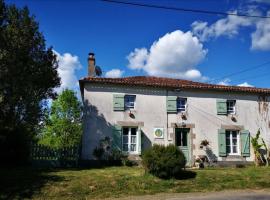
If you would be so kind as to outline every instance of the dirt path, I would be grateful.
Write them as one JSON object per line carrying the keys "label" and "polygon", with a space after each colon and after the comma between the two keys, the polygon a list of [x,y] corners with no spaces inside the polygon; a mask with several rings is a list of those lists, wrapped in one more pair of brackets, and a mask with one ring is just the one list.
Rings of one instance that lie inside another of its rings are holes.
{"label": "dirt path", "polygon": [[164,193],[152,195],[138,196],[133,196],[122,198],[118,198],[118,200],[184,200],[182,199],[189,200],[270,200],[270,190],[236,190],[231,191],[223,191],[219,192],[203,193]]}

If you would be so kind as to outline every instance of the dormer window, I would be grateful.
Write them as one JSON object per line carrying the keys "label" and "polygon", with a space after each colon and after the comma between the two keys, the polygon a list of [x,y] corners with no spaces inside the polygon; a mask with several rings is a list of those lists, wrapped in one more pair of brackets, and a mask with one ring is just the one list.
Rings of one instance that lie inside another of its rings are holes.
{"label": "dormer window", "polygon": [[125,95],[124,98],[124,102],[125,110],[134,109],[135,105],[135,101],[136,97],[135,95]]}
{"label": "dormer window", "polygon": [[188,99],[184,98],[178,97],[177,100],[177,111],[180,112],[186,112],[187,100]]}

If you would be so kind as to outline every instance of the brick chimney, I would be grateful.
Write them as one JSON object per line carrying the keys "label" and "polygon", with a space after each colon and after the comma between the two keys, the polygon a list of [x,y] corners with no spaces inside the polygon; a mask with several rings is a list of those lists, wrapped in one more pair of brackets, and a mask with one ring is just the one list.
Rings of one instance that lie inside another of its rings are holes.
{"label": "brick chimney", "polygon": [[89,54],[88,59],[88,76],[93,77],[97,76],[96,75],[95,70],[95,54],[93,53],[89,53],[88,56]]}

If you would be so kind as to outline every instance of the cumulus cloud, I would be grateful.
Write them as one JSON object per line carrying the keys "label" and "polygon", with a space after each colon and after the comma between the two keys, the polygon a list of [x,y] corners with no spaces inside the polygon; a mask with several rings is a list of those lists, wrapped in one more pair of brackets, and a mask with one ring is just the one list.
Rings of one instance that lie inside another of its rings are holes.
{"label": "cumulus cloud", "polygon": [[124,72],[125,71],[123,71],[119,69],[113,69],[105,73],[105,77],[112,78],[117,78],[122,77],[122,76]]}
{"label": "cumulus cloud", "polygon": [[[251,34],[252,42],[251,50],[270,50],[270,19],[261,19],[263,20],[259,20],[256,24],[256,31]],[[268,11],[268,16],[270,16],[270,11]]]}
{"label": "cumulus cloud", "polygon": [[[217,38],[223,36],[230,38],[232,38],[238,34],[241,28],[246,27],[254,27],[255,31],[251,33],[251,50],[260,50],[264,51],[266,50],[270,50],[270,19],[248,18],[236,16],[228,16],[228,17],[218,20],[214,23],[210,25],[208,22],[196,21],[191,24],[193,34],[197,36],[201,41],[206,41],[212,38]],[[251,15],[264,15],[256,6],[250,6],[244,12]],[[270,9],[267,13],[267,16],[270,16]],[[237,13],[235,10],[233,13]]]}
{"label": "cumulus cloud", "polygon": [[135,48],[134,52],[131,52],[127,57],[127,58],[129,61],[128,67],[131,69],[142,69],[146,63],[144,62],[146,61],[148,56],[148,52],[146,48],[140,48],[142,49]]}
{"label": "cumulus cloud", "polygon": [[[219,85],[225,85],[223,86],[233,85],[231,83],[231,79],[227,78],[224,79],[217,83]],[[246,87],[255,87],[247,82],[243,82],[243,83],[237,85],[237,86]]]}
{"label": "cumulus cloud", "polygon": [[131,69],[141,69],[145,71],[148,75],[155,76],[164,76],[177,78],[196,79],[196,80],[205,78],[195,67],[202,61],[203,61],[207,53],[207,50],[203,48],[203,45],[196,36],[195,36],[189,31],[185,33],[179,30],[175,31],[167,34],[160,38],[152,44],[149,50],[145,48],[136,49],[127,56],[129,62],[128,67]]}
{"label": "cumulus cloud", "polygon": [[[211,38],[216,38],[222,36],[226,36],[230,38],[231,38],[238,34],[241,27],[246,27],[252,25],[252,19],[248,18],[240,17],[231,15],[227,17],[219,20],[212,24],[213,25],[208,25],[208,22],[206,22],[196,21],[191,24],[192,30],[193,33],[200,38],[201,41],[205,41]],[[236,10],[233,13],[237,14]]]}
{"label": "cumulus cloud", "polygon": [[77,90],[78,88],[78,80],[75,74],[76,70],[78,70],[82,68],[82,66],[79,60],[78,56],[67,53],[61,54],[56,51],[54,51],[57,57],[59,67],[58,68],[58,73],[61,79],[61,85],[60,87],[55,89],[57,93],[59,93],[64,89],[68,88],[69,89]]}
{"label": "cumulus cloud", "polygon": [[224,86],[230,85],[231,80],[229,78],[225,78],[227,79],[222,80],[216,84],[220,85],[226,85]]}
{"label": "cumulus cloud", "polygon": [[247,82],[243,82],[245,83],[238,84],[237,86],[246,87],[255,87]]}

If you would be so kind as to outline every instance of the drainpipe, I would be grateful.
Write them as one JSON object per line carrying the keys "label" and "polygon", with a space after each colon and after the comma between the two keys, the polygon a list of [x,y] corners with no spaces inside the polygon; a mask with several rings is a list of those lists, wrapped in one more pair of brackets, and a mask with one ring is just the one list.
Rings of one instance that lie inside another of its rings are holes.
{"label": "drainpipe", "polygon": [[167,126],[166,130],[167,136],[167,143],[168,145],[169,134],[168,127],[169,129],[168,124],[168,118],[167,105],[168,89],[166,89],[166,120]]}

